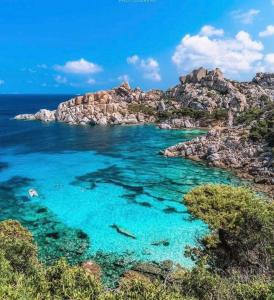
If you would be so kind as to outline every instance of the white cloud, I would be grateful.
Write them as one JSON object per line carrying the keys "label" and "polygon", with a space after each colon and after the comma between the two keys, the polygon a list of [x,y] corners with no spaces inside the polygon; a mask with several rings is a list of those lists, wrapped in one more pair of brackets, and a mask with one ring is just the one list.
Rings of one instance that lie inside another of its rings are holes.
{"label": "white cloud", "polygon": [[265,60],[267,63],[272,64],[274,65],[274,53],[269,53],[271,54],[267,54],[265,57]]}
{"label": "white cloud", "polygon": [[143,77],[150,80],[155,81],[161,81],[160,68],[158,61],[153,58],[141,59],[138,55],[134,55],[132,56],[127,58],[128,65],[129,64],[130,64],[134,65],[143,72]]}
{"label": "white cloud", "polygon": [[65,73],[80,74],[90,74],[97,73],[103,70],[102,69],[99,65],[98,65],[92,62],[90,62],[82,58],[81,59],[74,61],[69,61],[67,62],[63,65],[57,65],[53,68],[58,71],[61,71]]}
{"label": "white cloud", "polygon": [[210,25],[206,25],[201,28],[200,35],[211,37],[209,36],[223,36],[224,34],[224,30],[222,29],[218,29]]}
{"label": "white cloud", "polygon": [[274,53],[270,53],[266,55],[264,59],[265,63],[265,65],[263,71],[274,72]]}
{"label": "white cloud", "polygon": [[274,0],[272,0],[272,5],[274,5]]}
{"label": "white cloud", "polygon": [[125,75],[120,75],[117,79],[118,81],[123,82],[130,82],[130,78],[128,74],[123,74]]}
{"label": "white cloud", "polygon": [[96,83],[95,79],[91,78],[90,77],[87,81],[88,84],[90,85],[94,85]]}
{"label": "white cloud", "polygon": [[138,55],[134,55],[132,56],[127,58],[127,63],[130,64],[136,64],[140,59]]}
{"label": "white cloud", "polygon": [[266,37],[274,35],[274,25],[268,25],[265,30],[259,33],[259,36],[262,37]]}
{"label": "white cloud", "polygon": [[66,84],[68,81],[66,77],[60,75],[56,75],[54,78],[57,83],[60,84]]}
{"label": "white cloud", "polygon": [[255,18],[260,12],[260,10],[255,9],[251,9],[249,10],[244,12],[240,10],[232,12],[232,16],[237,20],[244,24],[251,24],[253,23]]}
{"label": "white cloud", "polygon": [[222,37],[218,38],[211,38],[207,36],[203,36],[200,34],[192,36],[188,34],[183,37],[180,44],[176,48],[175,52],[172,57],[172,60],[180,71],[190,71],[195,68],[202,66],[210,68],[220,67],[226,74],[236,74],[242,72],[249,72],[256,68],[257,63],[263,58],[262,50],[265,48],[261,42],[252,40],[251,36],[246,31],[241,31],[233,38],[226,38]]}
{"label": "white cloud", "polygon": [[1,79],[0,80],[0,86],[5,84],[5,81]]}

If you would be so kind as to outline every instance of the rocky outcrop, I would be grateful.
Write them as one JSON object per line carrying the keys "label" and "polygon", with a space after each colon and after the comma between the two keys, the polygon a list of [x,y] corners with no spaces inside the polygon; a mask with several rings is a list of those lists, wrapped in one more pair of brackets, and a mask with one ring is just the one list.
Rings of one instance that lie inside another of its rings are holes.
{"label": "rocky outcrop", "polygon": [[196,120],[192,118],[186,116],[186,117],[177,118],[171,119],[159,124],[158,127],[161,129],[173,129],[188,128],[192,128],[205,127],[203,123],[198,120]]}
{"label": "rocky outcrop", "polygon": [[214,129],[210,131],[205,135],[184,143],[180,143],[174,146],[168,148],[161,153],[171,158],[176,156],[190,158],[196,160],[204,160],[211,166],[237,170],[244,176],[248,175],[254,179],[256,183],[270,184],[274,184],[274,161],[271,149],[267,144],[252,142],[248,137],[249,132],[247,128],[243,128],[226,129]]}
{"label": "rocky outcrop", "polygon": [[[183,104],[183,107],[188,107],[193,109],[212,112],[217,109],[224,109],[230,112],[234,116],[243,111],[251,107],[258,106],[260,99],[263,95],[270,97],[272,96],[268,89],[265,89],[264,81],[258,81],[254,80],[248,83],[229,80],[225,79],[223,74],[219,68],[209,71],[203,68],[199,69],[194,71],[186,76],[181,76],[180,79],[181,84],[177,85],[166,92],[167,96],[172,99],[176,99],[176,101]],[[226,121],[228,125],[228,120],[226,120]]]}
{"label": "rocky outcrop", "polygon": [[28,120],[32,121],[33,120],[37,120],[46,122],[55,121],[56,119],[56,111],[51,111],[46,109],[42,109],[37,112],[38,113],[32,114],[24,114],[18,115],[14,118],[17,120]]}
{"label": "rocky outcrop", "polygon": [[[273,98],[273,74],[258,73],[252,82],[242,83],[225,79],[223,74],[219,68],[211,71],[204,68],[200,68],[185,76],[180,76],[180,84],[166,91],[154,90],[144,92],[139,88],[131,89],[128,83],[124,83],[120,86],[110,90],[91,93],[76,97],[60,104],[55,111],[41,110],[35,114],[25,114],[14,117],[19,120],[59,121],[71,124],[86,125],[102,125],[100,126],[126,124],[163,123],[162,128],[179,128],[208,127],[218,125],[227,126],[233,126],[236,115],[251,107],[261,105],[261,99],[266,97]],[[216,123],[215,113],[221,110],[227,111],[227,116],[217,120],[217,125]],[[206,112],[207,114],[201,114],[191,115],[193,111]]]}

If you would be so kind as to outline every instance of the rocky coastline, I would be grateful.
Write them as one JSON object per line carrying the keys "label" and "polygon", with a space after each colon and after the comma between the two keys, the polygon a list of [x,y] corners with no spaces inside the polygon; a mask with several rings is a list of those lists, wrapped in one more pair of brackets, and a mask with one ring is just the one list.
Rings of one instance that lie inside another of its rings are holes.
{"label": "rocky coastline", "polygon": [[165,91],[153,90],[145,92],[138,88],[132,89],[127,82],[120,86],[110,90],[82,95],[59,104],[56,110],[51,111],[43,109],[34,114],[24,114],[16,116],[15,120],[38,120],[46,122],[54,121],[63,122],[74,125],[98,125],[102,126],[117,125],[155,124],[162,129],[203,128],[211,129],[208,134],[187,142],[176,145],[162,151],[165,156],[172,157],[176,156],[205,161],[211,166],[235,170],[242,177],[254,179],[255,184],[264,186],[273,194],[274,178],[274,161],[273,157],[274,135],[274,74],[266,73],[258,73],[251,82],[239,82],[226,79],[219,68],[209,71],[202,67],[185,76],[181,76],[179,84]]}
{"label": "rocky coastline", "polygon": [[274,193],[274,162],[272,149],[266,142],[254,142],[248,139],[249,130],[243,127],[236,128],[222,128],[210,130],[206,135],[199,137],[187,142],[177,144],[160,152],[167,157],[183,157],[198,161],[205,161],[209,166],[227,169],[234,171],[238,176],[244,179],[251,179],[258,190],[266,192],[273,197]]}

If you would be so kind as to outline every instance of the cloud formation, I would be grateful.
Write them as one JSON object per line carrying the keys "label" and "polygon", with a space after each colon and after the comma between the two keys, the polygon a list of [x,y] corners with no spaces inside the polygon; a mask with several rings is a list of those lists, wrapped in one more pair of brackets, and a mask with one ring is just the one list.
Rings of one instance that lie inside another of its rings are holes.
{"label": "cloud formation", "polygon": [[5,84],[5,81],[1,79],[0,80],[0,86]]}
{"label": "cloud formation", "polygon": [[211,37],[212,36],[223,36],[224,34],[224,30],[222,29],[218,29],[210,25],[206,25],[201,28],[200,35],[205,36]]}
{"label": "cloud formation", "polygon": [[138,55],[134,55],[132,56],[127,58],[127,63],[133,65],[138,69],[142,71],[143,75],[144,78],[149,80],[156,81],[161,81],[160,67],[158,61],[153,58],[141,59]]}
{"label": "cloud formation", "polygon": [[102,67],[92,62],[90,62],[86,60],[83,58],[81,58],[81,59],[73,61],[69,61],[67,62],[63,65],[56,65],[54,68],[55,70],[60,71],[65,73],[78,74],[93,74],[102,71]]}
{"label": "cloud formation", "polygon": [[263,44],[259,41],[254,41],[246,31],[241,31],[233,38],[226,38],[224,37],[214,38],[202,35],[201,32],[197,35],[192,35],[188,34],[183,37],[179,45],[177,46],[172,58],[173,63],[177,66],[179,70],[188,72],[195,68],[202,66],[210,68],[220,67],[226,74],[236,74],[242,72],[249,72],[256,68],[257,63],[262,60],[264,56],[262,52],[264,48]]}
{"label": "cloud formation", "polygon": [[265,30],[259,33],[259,36],[262,37],[266,37],[274,35],[274,25],[268,25]]}
{"label": "cloud formation", "polygon": [[247,11],[236,10],[238,11],[232,11],[232,16],[237,20],[244,24],[251,24],[253,23],[255,18],[260,12],[260,10],[255,9],[251,9]]}

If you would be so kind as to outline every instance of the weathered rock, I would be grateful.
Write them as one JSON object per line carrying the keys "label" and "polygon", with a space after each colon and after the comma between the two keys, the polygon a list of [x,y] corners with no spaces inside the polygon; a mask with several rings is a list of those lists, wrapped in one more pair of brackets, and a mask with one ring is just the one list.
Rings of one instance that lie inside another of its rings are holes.
{"label": "weathered rock", "polygon": [[181,143],[168,148],[161,152],[164,156],[172,157],[177,156],[195,158],[206,161],[209,165],[224,168],[241,170],[239,174],[248,174],[261,183],[273,184],[274,180],[274,167],[272,163],[272,156],[270,153],[271,149],[265,144],[257,143],[250,140],[243,142],[246,138],[248,131],[246,128],[224,128],[222,129],[214,129],[210,131],[204,136],[199,137],[187,142]]}
{"label": "weathered rock", "polygon": [[82,264],[82,268],[89,274],[93,276],[98,279],[100,279],[102,275],[101,267],[95,262],[93,261],[87,261]]}
{"label": "weathered rock", "polygon": [[23,114],[15,116],[15,119],[20,120],[37,120],[46,122],[55,121],[56,119],[55,112],[57,111],[51,111],[46,109],[42,109],[37,112],[38,113],[32,114]]}

